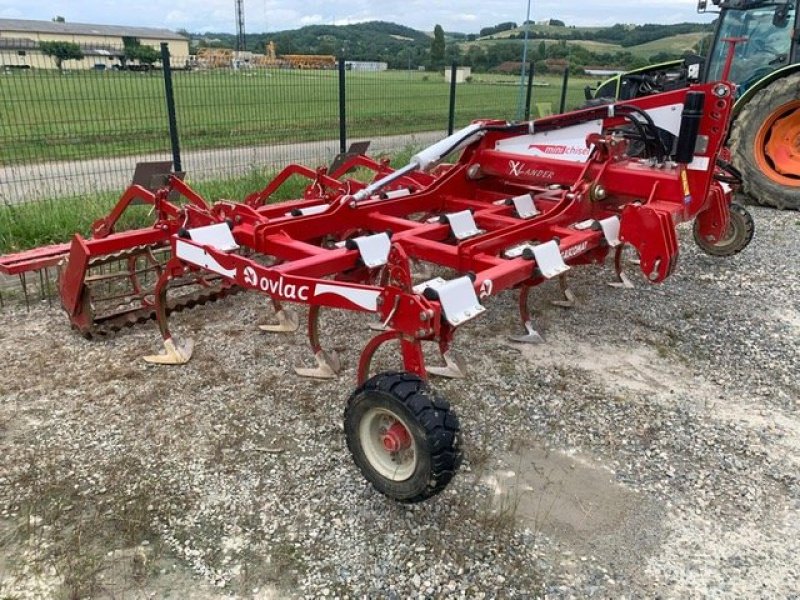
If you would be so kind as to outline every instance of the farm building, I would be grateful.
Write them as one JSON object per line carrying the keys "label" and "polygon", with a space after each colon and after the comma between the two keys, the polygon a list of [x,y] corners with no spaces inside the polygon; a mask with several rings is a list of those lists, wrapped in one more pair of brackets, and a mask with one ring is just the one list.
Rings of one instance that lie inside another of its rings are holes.
{"label": "farm building", "polygon": [[184,60],[189,54],[189,39],[167,29],[147,28],[14,19],[0,19],[0,68],[56,68],[55,61],[41,52],[39,42],[62,41],[80,45],[85,57],[81,60],[73,60],[64,64],[70,69],[110,68],[120,64],[125,44],[135,40],[144,45],[159,48],[162,42],[168,43],[171,55]]}

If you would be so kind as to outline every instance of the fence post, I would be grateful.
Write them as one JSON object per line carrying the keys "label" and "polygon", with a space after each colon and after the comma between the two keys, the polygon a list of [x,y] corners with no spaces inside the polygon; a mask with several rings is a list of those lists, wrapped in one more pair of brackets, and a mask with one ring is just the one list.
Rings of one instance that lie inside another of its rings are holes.
{"label": "fence post", "polygon": [[163,68],[165,91],[171,146],[173,158],[173,168],[175,172],[182,171],[179,138],[176,115],[170,55],[167,43],[161,43],[161,57]]}
{"label": "fence post", "polygon": [[532,91],[534,76],[534,62],[530,62],[528,66],[528,75],[526,97],[525,105],[524,120],[527,121],[530,119],[531,111]]}
{"label": "fence post", "polygon": [[567,93],[569,78],[569,66],[567,66],[564,71],[560,103],[560,107],[559,114],[563,114],[566,109],[566,103]]}
{"label": "fence post", "polygon": [[339,106],[339,137],[340,153],[343,154],[347,152],[347,137],[346,114],[346,88],[345,65],[345,60],[343,56],[339,58],[338,69],[338,84]]}
{"label": "fence post", "polygon": [[453,134],[454,130],[455,118],[456,94],[456,83],[457,65],[454,61],[451,66],[450,73],[451,78],[450,85],[449,108],[448,131],[448,136]]}

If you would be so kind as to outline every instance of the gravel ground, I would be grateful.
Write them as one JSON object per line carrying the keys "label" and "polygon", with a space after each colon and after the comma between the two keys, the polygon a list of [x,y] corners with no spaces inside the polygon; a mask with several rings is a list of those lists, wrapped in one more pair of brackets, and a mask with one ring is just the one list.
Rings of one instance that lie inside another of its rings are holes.
{"label": "gravel ground", "polygon": [[[637,278],[633,291],[608,288],[609,270],[577,269],[570,280],[581,303],[571,311],[550,306],[558,286],[542,286],[532,301],[548,344],[520,348],[505,339],[519,327],[512,293],[490,300],[490,311],[460,332],[456,346],[472,370],[464,382],[433,381],[458,410],[463,430],[466,463],[444,494],[419,506],[400,506],[375,493],[357,471],[346,450],[341,423],[344,401],[353,387],[356,351],[369,336],[364,316],[326,312],[323,335],[345,358],[346,371],[338,381],[320,383],[291,376],[292,365],[313,363],[302,333],[286,336],[260,334],[254,326],[267,317],[264,298],[248,294],[175,316],[172,330],[197,341],[194,360],[183,368],[147,366],[139,357],[159,349],[153,323],[102,342],[87,342],[72,334],[56,308],[8,309],[0,314],[0,346],[4,363],[0,376],[0,597],[256,597],[483,597],[800,598],[800,416],[800,219],[799,215],[753,208],[758,230],[752,246],[736,258],[715,260],[700,253],[684,228],[679,271],[663,285],[651,286]],[[394,353],[382,350],[378,367],[396,367]]]}

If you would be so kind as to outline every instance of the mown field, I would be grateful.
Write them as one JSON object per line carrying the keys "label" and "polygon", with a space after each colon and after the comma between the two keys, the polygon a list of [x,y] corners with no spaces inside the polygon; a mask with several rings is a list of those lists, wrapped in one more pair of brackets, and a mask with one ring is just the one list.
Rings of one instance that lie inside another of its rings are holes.
{"label": "mown field", "polygon": [[[167,114],[162,73],[76,72],[33,70],[0,73],[0,165],[108,157],[166,151],[169,147]],[[334,71],[255,70],[235,72],[221,71],[175,72],[174,85],[181,146],[184,151],[203,149],[285,143],[338,138],[338,74]],[[364,137],[447,129],[449,89],[441,73],[395,72],[347,74],[347,122],[350,136]],[[459,126],[479,117],[514,118],[518,110],[518,77],[475,77],[473,81],[458,86],[456,120]],[[537,78],[533,104],[550,103],[557,110],[561,91],[560,77]],[[585,81],[572,80],[568,96],[568,107],[581,104]]]}

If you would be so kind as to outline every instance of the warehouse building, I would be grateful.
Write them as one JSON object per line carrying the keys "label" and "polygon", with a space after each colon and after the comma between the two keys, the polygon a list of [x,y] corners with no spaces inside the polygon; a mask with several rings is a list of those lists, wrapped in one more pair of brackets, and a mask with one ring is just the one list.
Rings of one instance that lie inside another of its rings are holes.
{"label": "warehouse building", "polygon": [[65,69],[93,69],[112,68],[122,64],[124,45],[134,40],[141,44],[159,49],[162,42],[167,43],[172,56],[184,61],[189,55],[189,41],[186,37],[166,29],[85,24],[53,21],[43,21],[12,19],[0,19],[0,68],[37,68],[56,69],[56,63],[52,58],[44,55],[39,48],[39,42],[62,41],[80,45],[84,55],[83,60],[72,60],[65,63]]}

